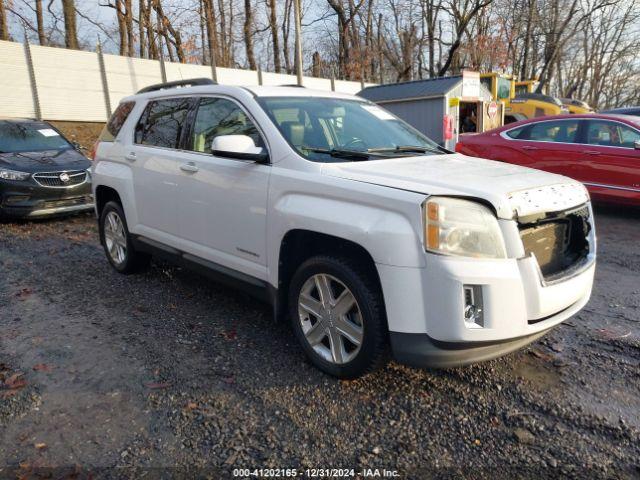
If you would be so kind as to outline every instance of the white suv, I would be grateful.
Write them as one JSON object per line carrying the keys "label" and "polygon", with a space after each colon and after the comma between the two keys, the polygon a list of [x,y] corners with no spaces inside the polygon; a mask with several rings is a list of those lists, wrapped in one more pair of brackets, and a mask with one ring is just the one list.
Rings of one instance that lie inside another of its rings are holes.
{"label": "white suv", "polygon": [[318,368],[337,377],[353,378],[378,368],[390,356],[412,366],[449,367],[490,359],[526,345],[580,310],[590,298],[595,266],[595,234],[589,197],[583,185],[566,177],[448,152],[384,109],[355,96],[290,87],[232,87],[196,80],[150,87],[122,101],[97,143],[92,174],[101,239],[109,261],[118,272],[131,273],[146,265],[151,254],[169,258],[236,285],[273,304],[275,318],[288,317],[305,353]]}

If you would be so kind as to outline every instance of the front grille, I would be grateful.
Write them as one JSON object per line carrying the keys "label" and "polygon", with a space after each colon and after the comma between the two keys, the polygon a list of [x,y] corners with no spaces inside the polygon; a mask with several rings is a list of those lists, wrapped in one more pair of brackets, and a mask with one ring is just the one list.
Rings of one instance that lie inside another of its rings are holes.
{"label": "front grille", "polygon": [[85,182],[87,175],[87,171],[79,171],[37,173],[33,175],[34,180],[40,185],[44,187],[63,188],[79,185]]}
{"label": "front grille", "polygon": [[547,214],[542,218],[532,222],[519,224],[520,235],[526,255],[534,255],[538,263],[541,272],[546,281],[562,277],[564,273],[586,258],[589,252],[588,236],[591,229],[589,221],[589,211],[587,206],[576,210],[551,214]]}

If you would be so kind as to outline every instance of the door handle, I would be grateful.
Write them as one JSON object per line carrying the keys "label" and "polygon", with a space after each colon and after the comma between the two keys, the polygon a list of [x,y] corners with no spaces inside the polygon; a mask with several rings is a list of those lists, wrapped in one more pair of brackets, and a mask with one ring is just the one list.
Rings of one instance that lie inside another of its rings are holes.
{"label": "door handle", "polygon": [[600,155],[600,152],[596,151],[588,150],[586,150],[582,152],[582,153],[590,155]]}
{"label": "door handle", "polygon": [[533,151],[538,150],[538,147],[533,146],[529,146],[525,145],[526,146],[521,147],[525,150]]}
{"label": "door handle", "polygon": [[133,162],[137,160],[137,156],[136,156],[135,152],[132,152],[125,155],[125,159],[130,161]]}
{"label": "door handle", "polygon": [[189,162],[184,164],[180,165],[180,169],[186,172],[194,173],[199,171],[199,169],[195,164],[194,162]]}

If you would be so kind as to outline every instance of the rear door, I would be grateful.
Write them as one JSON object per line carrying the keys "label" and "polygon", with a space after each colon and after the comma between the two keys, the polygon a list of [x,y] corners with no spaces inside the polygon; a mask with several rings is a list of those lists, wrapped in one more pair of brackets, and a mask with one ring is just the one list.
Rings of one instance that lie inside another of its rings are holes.
{"label": "rear door", "polygon": [[513,148],[519,153],[519,164],[530,167],[564,175],[574,177],[578,156],[575,143],[577,139],[579,124],[579,119],[561,119],[559,120],[545,120],[528,124],[515,130],[507,133],[507,137],[514,142]]}
{"label": "rear door", "polygon": [[586,184],[592,194],[604,200],[627,200],[635,202],[640,201],[640,150],[635,148],[635,142],[640,141],[640,130],[621,122],[610,120],[600,120],[591,119],[585,120],[581,139],[581,160],[578,172],[578,179]]}
{"label": "rear door", "polygon": [[188,113],[194,102],[193,97],[177,97],[172,98],[152,100],[148,103],[135,129],[134,142],[130,150],[125,152],[125,158],[134,166],[134,187],[139,228],[139,233],[172,245],[179,236],[177,217],[177,187],[181,174],[181,143]]}
{"label": "rear door", "polygon": [[211,152],[211,146],[214,138],[222,135],[246,135],[252,138],[256,146],[266,148],[266,144],[254,121],[240,103],[231,98],[219,96],[201,97],[193,114],[185,149],[192,151],[184,156],[178,185],[177,217],[178,227],[185,242],[185,251],[202,258],[261,279],[266,278],[266,232],[268,187],[271,166],[250,161],[214,156]]}

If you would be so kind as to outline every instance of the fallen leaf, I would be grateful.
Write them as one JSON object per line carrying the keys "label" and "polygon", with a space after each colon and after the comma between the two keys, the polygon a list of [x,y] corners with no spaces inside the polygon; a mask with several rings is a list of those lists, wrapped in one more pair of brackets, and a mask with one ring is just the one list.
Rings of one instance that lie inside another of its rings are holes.
{"label": "fallen leaf", "polygon": [[34,446],[36,449],[41,450],[48,448],[47,447],[46,443],[38,443],[34,444]]}
{"label": "fallen leaf", "polygon": [[552,360],[552,356],[536,348],[533,348],[528,352],[532,355],[543,360],[548,361]]}
{"label": "fallen leaf", "polygon": [[52,367],[44,363],[42,363],[34,365],[33,370],[36,371],[46,372],[50,372],[52,371]]}
{"label": "fallen leaf", "polygon": [[5,380],[5,384],[9,389],[14,390],[25,387],[26,385],[26,381],[22,378],[23,374],[24,373],[16,373],[12,375],[12,376]]}
{"label": "fallen leaf", "polygon": [[197,408],[198,407],[196,403],[192,402],[190,402],[186,405],[186,409],[189,410],[193,410]]}
{"label": "fallen leaf", "polygon": [[162,382],[158,383],[148,383],[145,385],[147,388],[154,389],[162,389],[167,388],[171,386],[171,383],[169,382]]}
{"label": "fallen leaf", "polygon": [[224,332],[221,333],[221,336],[228,340],[233,340],[237,338],[237,333],[235,329],[231,329],[231,330]]}
{"label": "fallen leaf", "polygon": [[27,287],[22,289],[14,295],[20,299],[24,299],[26,298],[33,293],[33,290],[31,288]]}
{"label": "fallen leaf", "polygon": [[9,390],[2,392],[0,392],[0,398],[5,399],[9,398],[15,395],[20,391],[16,389],[14,390]]}

